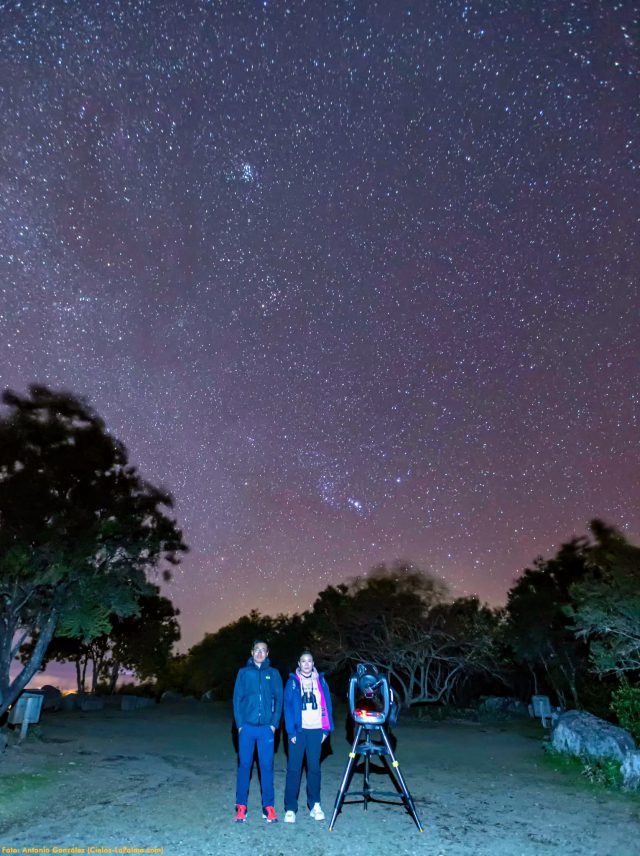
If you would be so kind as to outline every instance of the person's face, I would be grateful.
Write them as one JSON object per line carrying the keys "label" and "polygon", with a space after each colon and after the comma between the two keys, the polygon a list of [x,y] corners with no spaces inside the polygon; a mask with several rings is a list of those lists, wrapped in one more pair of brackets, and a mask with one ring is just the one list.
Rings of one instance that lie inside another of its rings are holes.
{"label": "person's face", "polygon": [[314,666],[314,662],[313,657],[309,654],[305,654],[300,657],[299,666],[300,670],[303,675],[307,676],[311,675]]}
{"label": "person's face", "polygon": [[268,654],[268,648],[266,644],[259,641],[252,649],[252,657],[255,665],[260,667],[266,658]]}

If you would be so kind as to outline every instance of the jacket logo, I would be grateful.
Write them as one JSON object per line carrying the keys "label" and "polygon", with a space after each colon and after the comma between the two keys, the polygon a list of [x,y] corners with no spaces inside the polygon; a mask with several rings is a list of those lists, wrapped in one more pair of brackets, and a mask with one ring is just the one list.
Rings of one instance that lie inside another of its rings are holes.
{"label": "jacket logo", "polygon": [[265,678],[266,680],[270,680],[270,676],[268,675],[266,675]]}

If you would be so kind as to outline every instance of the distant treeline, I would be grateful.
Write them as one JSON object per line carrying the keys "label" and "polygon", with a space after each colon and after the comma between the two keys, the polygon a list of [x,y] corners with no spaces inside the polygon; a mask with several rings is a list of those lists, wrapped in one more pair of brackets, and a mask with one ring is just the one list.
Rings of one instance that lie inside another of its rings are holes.
{"label": "distant treeline", "polygon": [[173,658],[160,684],[185,693],[200,693],[211,688],[219,698],[230,698],[237,669],[248,655],[253,638],[267,639],[274,664],[284,672],[293,667],[302,648],[309,645],[337,693],[343,693],[347,675],[358,660],[372,662],[389,675],[399,701],[406,706],[429,703],[465,705],[483,693],[514,694],[526,699],[533,693],[549,694],[562,707],[585,707],[607,716],[613,690],[637,683],[640,667],[640,550],[615,529],[595,519],[591,524],[591,537],[576,538],[563,545],[553,559],[538,558],[512,585],[505,608],[491,608],[473,597],[451,599],[445,585],[429,573],[403,561],[375,568],[367,575],[321,591],[311,610],[302,614],[269,617],[255,611],[207,636],[184,656]]}
{"label": "distant treeline", "polygon": [[[321,591],[311,609],[303,614],[266,616],[255,611],[208,635],[184,656],[171,655],[179,636],[178,612],[149,579],[151,571],[167,576],[187,548],[172,513],[171,495],[143,480],[129,463],[126,450],[85,401],[71,394],[32,385],[27,396],[4,392],[5,415],[0,418],[0,717],[38,671],[52,659],[75,663],[79,691],[112,691],[123,669],[132,670],[156,694],[166,689],[198,695],[210,690],[219,699],[230,698],[238,668],[247,659],[254,638],[268,641],[273,663],[285,673],[294,666],[303,647],[310,647],[336,694],[343,694],[349,672],[360,660],[376,664],[389,678],[401,705],[435,704],[465,705],[484,693],[513,694],[526,698],[533,693],[551,694],[554,703],[610,714],[610,702],[620,718],[640,709],[640,548],[630,543],[620,531],[598,520],[592,521],[589,536],[571,539],[550,559],[539,558],[513,583],[504,608],[491,608],[474,597],[452,598],[445,585],[427,571],[401,560]],[[16,657],[24,666],[12,680],[10,669]]]}

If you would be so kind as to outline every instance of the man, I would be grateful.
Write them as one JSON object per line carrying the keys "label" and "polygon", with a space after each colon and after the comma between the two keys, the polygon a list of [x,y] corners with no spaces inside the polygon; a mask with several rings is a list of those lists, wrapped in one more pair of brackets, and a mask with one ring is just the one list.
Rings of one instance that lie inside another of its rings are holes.
{"label": "man", "polygon": [[236,791],[236,822],[246,822],[249,786],[255,746],[257,746],[261,780],[263,816],[267,822],[272,823],[278,820],[275,810],[273,758],[274,754],[274,735],[280,721],[283,699],[283,685],[279,672],[270,666],[267,643],[257,639],[253,644],[250,658],[245,667],[239,670],[236,680],[233,699],[234,715],[239,737],[239,761]]}

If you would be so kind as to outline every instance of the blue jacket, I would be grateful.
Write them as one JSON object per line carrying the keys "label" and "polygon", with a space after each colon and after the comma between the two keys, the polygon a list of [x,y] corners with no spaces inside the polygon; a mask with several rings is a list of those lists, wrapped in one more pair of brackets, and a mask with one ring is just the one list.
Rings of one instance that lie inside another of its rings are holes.
{"label": "blue jacket", "polygon": [[[287,679],[284,692],[284,706],[285,726],[288,736],[292,737],[302,730],[302,698],[300,682],[298,676],[292,672]],[[324,698],[329,727],[322,729],[326,735],[333,730],[332,705],[330,691],[323,673],[319,673],[318,677]]]}
{"label": "blue jacket", "polygon": [[239,670],[235,684],[233,697],[234,719],[239,730],[244,724],[261,725],[270,725],[277,729],[279,725],[282,711],[283,697],[282,679],[278,671],[271,666],[268,657],[263,663],[261,667],[257,667],[252,658],[248,658],[247,665]]}

